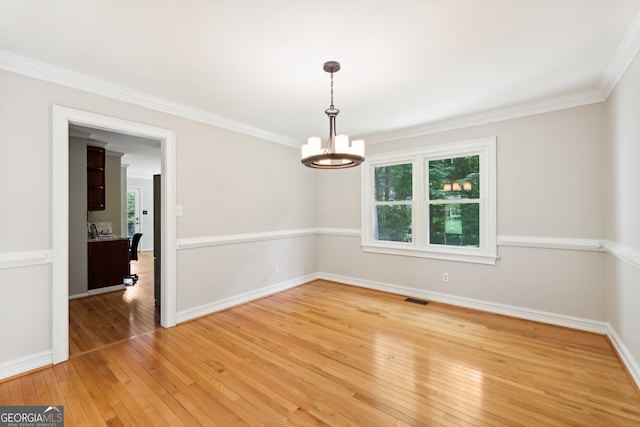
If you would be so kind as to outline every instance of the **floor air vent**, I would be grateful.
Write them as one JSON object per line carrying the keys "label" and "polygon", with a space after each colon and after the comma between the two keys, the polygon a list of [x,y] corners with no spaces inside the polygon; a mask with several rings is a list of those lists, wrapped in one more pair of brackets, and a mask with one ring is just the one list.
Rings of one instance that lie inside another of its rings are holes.
{"label": "floor air vent", "polygon": [[423,305],[427,305],[428,303],[428,301],[420,300],[421,299],[412,298],[408,297],[410,298],[406,298],[405,301],[417,304]]}

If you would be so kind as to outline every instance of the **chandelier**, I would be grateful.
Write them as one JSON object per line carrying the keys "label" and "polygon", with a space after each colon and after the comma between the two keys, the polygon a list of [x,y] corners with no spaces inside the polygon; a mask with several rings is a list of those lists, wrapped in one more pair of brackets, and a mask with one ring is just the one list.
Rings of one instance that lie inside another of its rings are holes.
{"label": "chandelier", "polygon": [[327,169],[334,169],[354,167],[360,165],[364,160],[364,140],[353,140],[350,145],[348,135],[336,135],[336,117],[340,111],[334,107],[333,96],[333,74],[340,70],[340,64],[335,61],[329,61],[323,64],[324,71],[331,74],[331,103],[329,108],[324,112],[329,118],[329,137],[326,144],[323,148],[320,137],[312,137],[308,139],[307,144],[302,146],[302,163],[306,166],[314,168]]}
{"label": "chandelier", "polygon": [[454,191],[470,191],[472,188],[472,183],[470,182],[462,182],[464,183],[457,182],[453,182],[451,183],[444,183],[443,186],[443,191],[447,192]]}

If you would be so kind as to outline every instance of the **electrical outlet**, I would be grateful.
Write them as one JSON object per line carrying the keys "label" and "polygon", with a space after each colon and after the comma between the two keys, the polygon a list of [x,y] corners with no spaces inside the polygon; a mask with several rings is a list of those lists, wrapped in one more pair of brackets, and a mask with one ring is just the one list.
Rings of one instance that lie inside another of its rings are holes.
{"label": "electrical outlet", "polygon": [[275,264],[277,265],[274,265],[274,274],[278,274],[279,272],[279,265]]}
{"label": "electrical outlet", "polygon": [[442,276],[442,281],[444,282],[448,282],[449,280],[449,274],[447,273],[443,273]]}

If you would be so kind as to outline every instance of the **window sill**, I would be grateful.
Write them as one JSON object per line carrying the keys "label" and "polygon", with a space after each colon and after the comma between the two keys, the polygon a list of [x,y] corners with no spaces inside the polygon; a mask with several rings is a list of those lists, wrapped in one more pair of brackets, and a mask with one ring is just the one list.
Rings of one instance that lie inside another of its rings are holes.
{"label": "window sill", "polygon": [[499,256],[484,253],[462,252],[455,252],[417,249],[405,247],[401,247],[382,245],[362,244],[361,247],[364,252],[378,253],[392,255],[426,258],[451,261],[472,263],[490,265],[495,265]]}

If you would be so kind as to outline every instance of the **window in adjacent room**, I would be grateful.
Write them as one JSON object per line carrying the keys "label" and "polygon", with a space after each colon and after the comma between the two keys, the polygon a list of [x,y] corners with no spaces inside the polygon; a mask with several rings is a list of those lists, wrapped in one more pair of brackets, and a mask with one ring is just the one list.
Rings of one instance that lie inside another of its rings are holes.
{"label": "window in adjacent room", "polygon": [[363,178],[362,246],[365,251],[493,264],[497,258],[496,241],[496,208],[495,191],[496,161],[495,138],[493,137],[402,152],[370,155],[362,170]]}

